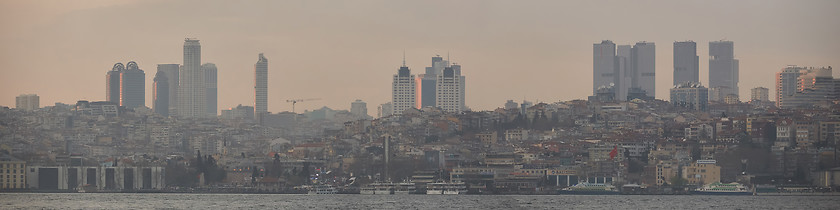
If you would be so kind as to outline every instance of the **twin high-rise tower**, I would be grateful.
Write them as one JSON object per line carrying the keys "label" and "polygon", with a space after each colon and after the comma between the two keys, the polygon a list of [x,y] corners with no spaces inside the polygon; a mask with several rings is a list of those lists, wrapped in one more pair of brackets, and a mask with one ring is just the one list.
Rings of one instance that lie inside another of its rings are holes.
{"label": "twin high-rise tower", "polygon": [[638,42],[634,46],[626,45],[621,45],[617,46],[609,39],[593,45],[593,94],[597,94],[599,90],[604,91],[610,91],[617,100],[628,100],[636,98],[655,98],[655,44],[650,42]]}
{"label": "twin high-rise tower", "polygon": [[106,73],[106,100],[118,104],[127,108],[132,109],[145,106],[145,72],[139,68],[136,62],[130,61],[125,66],[121,63],[115,64],[111,71]]}
{"label": "twin high-rise tower", "polygon": [[448,61],[439,56],[432,57],[432,67],[425,67],[425,74],[421,74],[416,76],[411,74],[410,70],[405,64],[405,60],[398,71],[393,77],[392,86],[392,101],[388,109],[383,108],[383,116],[401,114],[406,110],[414,108],[419,109],[426,107],[437,107],[447,112],[462,112],[466,110],[465,101],[465,76],[461,75],[461,66],[457,64],[450,65]]}
{"label": "twin high-rise tower", "polygon": [[[608,93],[613,94],[615,99],[620,101],[638,98],[655,98],[655,77],[656,73],[655,66],[656,61],[654,43],[646,42],[639,42],[632,46],[628,45],[617,45],[608,39],[593,45],[593,95]],[[720,101],[727,95],[738,95],[738,83],[739,77],[738,60],[734,58],[734,52],[733,41],[714,41],[709,43],[709,101]],[[699,86],[699,59],[695,42],[690,41],[674,42],[673,73],[673,85],[677,86],[688,82]]]}

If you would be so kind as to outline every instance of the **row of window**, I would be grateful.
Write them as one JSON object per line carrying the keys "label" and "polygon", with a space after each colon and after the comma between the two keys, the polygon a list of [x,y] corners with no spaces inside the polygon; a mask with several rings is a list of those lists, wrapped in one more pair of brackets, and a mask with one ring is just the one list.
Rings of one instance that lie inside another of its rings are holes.
{"label": "row of window", "polygon": [[23,164],[3,164],[2,166],[5,168],[18,168],[18,165],[20,168],[24,168],[25,165]]}

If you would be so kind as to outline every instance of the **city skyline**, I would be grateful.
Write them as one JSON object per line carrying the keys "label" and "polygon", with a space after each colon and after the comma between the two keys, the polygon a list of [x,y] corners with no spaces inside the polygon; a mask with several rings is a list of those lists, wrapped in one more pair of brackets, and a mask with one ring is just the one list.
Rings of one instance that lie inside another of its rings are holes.
{"label": "city skyline", "polygon": [[[54,6],[5,1],[2,8],[21,8],[14,11],[4,11],[3,17],[39,16],[30,20],[26,18],[4,18],[0,40],[6,46],[0,55],[4,88],[0,92],[0,106],[14,106],[14,96],[25,93],[39,94],[43,107],[58,102],[71,104],[78,100],[103,101],[105,92],[101,74],[116,61],[135,61],[148,72],[157,64],[180,63],[181,39],[192,36],[203,41],[203,57],[219,65],[219,110],[253,101],[251,82],[254,76],[246,73],[253,63],[252,55],[261,52],[275,59],[270,78],[268,111],[275,113],[292,109],[284,100],[298,98],[324,98],[320,101],[297,104],[299,111],[316,109],[323,106],[344,109],[356,98],[375,106],[391,100],[388,79],[399,66],[403,50],[407,53],[407,66],[414,70],[428,65],[428,57],[449,52],[451,59],[467,65],[471,81],[466,91],[466,105],[474,110],[491,110],[502,105],[507,99],[552,102],[586,98],[592,92],[576,90],[592,81],[565,75],[587,75],[580,71],[593,68],[588,45],[607,39],[624,45],[643,40],[661,45],[656,55],[656,97],[667,101],[672,82],[673,52],[668,45],[674,41],[691,40],[701,44],[697,48],[701,84],[708,85],[708,42],[727,39],[736,43],[735,58],[740,60],[740,99],[746,101],[753,87],[774,87],[775,72],[789,64],[803,66],[834,66],[840,51],[837,42],[825,41],[840,34],[839,29],[820,26],[821,21],[836,19],[838,15],[827,11],[838,6],[838,2],[822,2],[809,4],[748,2],[728,2],[717,4],[655,2],[656,10],[632,3],[613,2],[608,14],[591,22],[578,22],[568,18],[603,9],[596,3],[549,3],[542,7],[506,2],[491,2],[477,6],[471,2],[450,2],[446,8],[439,7],[442,2],[334,4],[314,2],[309,4],[277,3],[268,8],[291,10],[282,15],[269,14],[269,10],[255,9],[255,14],[240,13],[260,5],[238,5],[232,8],[212,1],[201,5],[208,13],[196,11],[196,18],[166,20],[181,13],[159,7],[184,8],[191,4],[183,2],[128,2],[97,4],[91,2],[60,8]],[[592,28],[598,21],[626,17],[627,21],[652,20],[645,30],[632,31],[619,24],[601,29]],[[654,17],[676,14],[673,8],[696,7],[688,15],[708,15],[707,11],[715,11],[718,15],[700,20],[675,16],[674,20],[661,20]],[[146,73],[145,106],[151,107],[153,73]],[[113,13],[117,11],[130,14],[149,9],[162,16],[146,19]],[[328,15],[298,23],[285,20],[306,17],[310,11]],[[144,22],[154,22],[168,32],[127,34],[136,30],[147,31],[159,27]],[[137,28],[133,30],[116,30],[114,34],[100,33],[114,25]],[[378,12],[397,17],[389,21],[363,14]],[[476,15],[476,18],[457,19],[445,11]],[[281,20],[275,25],[265,28],[256,19]],[[452,33],[431,33],[428,29],[437,26]],[[420,14],[440,10],[441,17],[428,17]],[[314,87],[319,81],[337,85],[329,87]],[[35,66],[32,58],[50,60]],[[56,31],[68,31],[67,36],[55,36]],[[646,11],[651,14],[630,13],[633,9]],[[796,30],[778,30],[778,26],[789,26]],[[241,32],[225,31],[241,25]],[[565,12],[547,12],[555,9],[570,10]],[[58,88],[42,84],[53,84],[68,88]],[[44,82],[32,82],[41,76]],[[803,15],[782,16],[791,13]]]}

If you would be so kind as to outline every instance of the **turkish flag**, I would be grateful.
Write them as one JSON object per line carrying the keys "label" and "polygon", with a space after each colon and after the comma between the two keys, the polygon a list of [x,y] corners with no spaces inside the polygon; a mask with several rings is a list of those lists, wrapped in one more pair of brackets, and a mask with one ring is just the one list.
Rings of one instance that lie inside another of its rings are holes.
{"label": "turkish flag", "polygon": [[614,149],[609,153],[610,157],[610,160],[614,159],[614,157],[618,154],[617,147],[618,146],[614,146]]}

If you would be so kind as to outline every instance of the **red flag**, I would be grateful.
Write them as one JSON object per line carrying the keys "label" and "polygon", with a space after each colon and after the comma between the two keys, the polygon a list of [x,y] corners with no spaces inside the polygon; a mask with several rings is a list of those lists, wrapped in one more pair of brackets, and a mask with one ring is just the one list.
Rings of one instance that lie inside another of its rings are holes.
{"label": "red flag", "polygon": [[610,157],[610,160],[614,159],[614,157],[618,154],[617,147],[618,146],[614,146],[614,149],[609,153]]}

